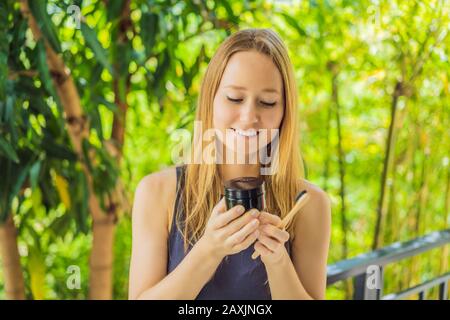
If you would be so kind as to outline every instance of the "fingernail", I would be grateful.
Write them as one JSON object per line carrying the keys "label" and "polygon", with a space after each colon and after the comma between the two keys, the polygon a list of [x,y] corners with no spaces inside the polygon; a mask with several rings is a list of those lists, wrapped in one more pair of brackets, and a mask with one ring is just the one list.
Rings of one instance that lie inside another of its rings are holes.
{"label": "fingernail", "polygon": [[253,220],[252,222],[252,226],[256,226],[259,221],[257,220]]}
{"label": "fingernail", "polygon": [[251,213],[251,216],[255,217],[259,215],[259,211],[255,209],[253,209]]}
{"label": "fingernail", "polygon": [[240,204],[236,210],[239,212],[237,213],[243,213],[245,210],[245,208],[241,205]]}

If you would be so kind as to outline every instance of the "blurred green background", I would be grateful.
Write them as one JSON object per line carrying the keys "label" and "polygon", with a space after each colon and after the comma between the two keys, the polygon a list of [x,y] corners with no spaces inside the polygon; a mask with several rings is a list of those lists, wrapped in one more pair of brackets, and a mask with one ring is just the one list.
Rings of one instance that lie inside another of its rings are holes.
{"label": "blurred green background", "polygon": [[[177,1],[135,0],[23,1],[1,0],[0,5],[0,243],[0,299],[76,299],[99,298],[126,299],[131,242],[131,206],[135,187],[143,176],[172,164],[171,149],[180,139],[177,129],[191,130],[201,78],[210,59],[221,42],[234,31],[251,27],[270,28],[279,33],[287,45],[297,76],[301,122],[301,147],[309,180],[325,189],[332,199],[333,223],[329,259],[331,263],[399,241],[405,241],[449,226],[450,180],[449,157],[450,98],[449,93],[450,3],[445,0],[408,1],[390,0]],[[449,245],[396,264],[385,270],[385,293],[394,292],[449,271]],[[352,289],[348,281],[328,287],[327,299],[350,298]],[[433,299],[436,292],[431,290],[428,297]]]}

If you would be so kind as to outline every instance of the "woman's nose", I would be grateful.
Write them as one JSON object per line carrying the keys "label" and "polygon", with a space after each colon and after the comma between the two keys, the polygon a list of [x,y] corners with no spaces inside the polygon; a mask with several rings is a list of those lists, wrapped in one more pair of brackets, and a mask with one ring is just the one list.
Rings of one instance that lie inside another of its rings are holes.
{"label": "woman's nose", "polygon": [[247,123],[251,124],[256,123],[260,120],[258,118],[259,116],[257,111],[257,107],[255,102],[247,102],[242,106],[240,114],[240,121],[244,123]]}

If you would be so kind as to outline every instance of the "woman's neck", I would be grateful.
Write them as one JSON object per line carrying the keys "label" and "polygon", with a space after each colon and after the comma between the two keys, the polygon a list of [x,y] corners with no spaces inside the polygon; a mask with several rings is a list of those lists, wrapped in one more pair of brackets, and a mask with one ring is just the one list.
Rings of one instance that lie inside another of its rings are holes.
{"label": "woman's neck", "polygon": [[247,176],[248,177],[260,177],[260,164],[219,164],[218,168],[222,181],[225,181],[239,177]]}

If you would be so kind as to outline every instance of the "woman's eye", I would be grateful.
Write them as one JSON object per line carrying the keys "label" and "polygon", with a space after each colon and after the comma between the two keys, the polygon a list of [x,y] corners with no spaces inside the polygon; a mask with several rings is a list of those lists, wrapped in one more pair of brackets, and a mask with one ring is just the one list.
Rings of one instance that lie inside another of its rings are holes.
{"label": "woman's eye", "polygon": [[238,103],[243,101],[243,99],[236,99],[229,97],[227,97],[228,100],[234,103]]}
{"label": "woman's eye", "polygon": [[[261,104],[266,107],[272,107],[276,105],[276,101],[274,102],[272,102],[260,101]],[[235,103],[240,103],[244,100],[240,98],[232,98],[227,96],[227,99],[232,102]]]}
{"label": "woman's eye", "polygon": [[262,104],[265,106],[272,107],[276,105],[276,102],[267,102],[261,101],[261,105]]}

